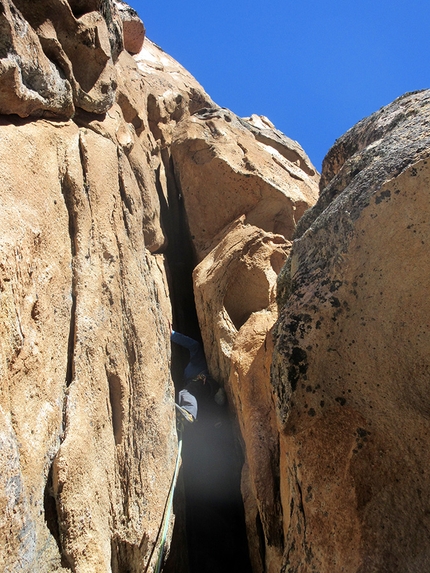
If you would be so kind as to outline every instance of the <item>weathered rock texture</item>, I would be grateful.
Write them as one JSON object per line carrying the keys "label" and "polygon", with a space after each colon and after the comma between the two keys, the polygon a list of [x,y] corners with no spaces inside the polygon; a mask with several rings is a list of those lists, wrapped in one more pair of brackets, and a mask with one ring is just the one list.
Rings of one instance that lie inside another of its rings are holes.
{"label": "weathered rock texture", "polygon": [[285,543],[282,571],[297,572],[423,572],[430,568],[429,526],[429,386],[430,355],[428,286],[430,279],[428,248],[430,241],[429,219],[430,161],[430,91],[406,95],[359,123],[336,142],[323,163],[321,199],[300,221],[291,254],[279,280],[280,316],[276,329],[275,355],[272,374],[280,436],[280,471]]}
{"label": "weathered rock texture", "polygon": [[0,114],[16,114],[22,117],[41,116],[70,118],[77,107],[99,114],[107,111],[114,104],[117,81],[117,72],[114,63],[123,47],[121,21],[110,0],[95,0],[88,2],[52,0],[45,2],[32,2],[28,0],[2,0],[0,15],[1,36],[0,47]]}
{"label": "weathered rock texture", "polygon": [[[429,343],[427,288],[429,281],[429,91],[405,96],[360,123],[337,142],[325,160],[318,203],[318,175],[300,146],[283,135],[263,116],[242,119],[215,104],[191,75],[147,38],[139,17],[119,0],[0,0],[0,378],[0,569],[7,572],[141,573],[152,569],[177,451],[170,358],[169,322],[181,330],[197,330],[196,310],[211,372],[225,386],[244,453],[242,488],[251,561],[255,572],[326,573],[422,572],[429,569],[428,401]],[[167,569],[179,573],[188,569],[181,544],[170,546],[172,527],[167,538]]]}
{"label": "weathered rock texture", "polygon": [[[148,88],[133,59],[122,48],[121,23],[111,2],[2,2],[3,45],[0,105],[1,117],[1,233],[0,298],[1,358],[0,362],[1,470],[0,567],[2,571],[52,571],[63,567],[77,571],[143,571],[158,534],[176,457],[173,385],[170,374],[169,322],[171,310],[163,255],[154,253],[165,245],[155,173],[158,163],[157,146],[149,128],[147,106]],[[46,112],[66,119],[62,122],[18,120],[17,116],[46,116]]]}
{"label": "weathered rock texture", "polygon": [[268,232],[281,234],[285,237],[290,238],[301,215],[316,199],[316,191],[319,178],[303,151],[292,158],[287,158],[294,142],[283,136],[271,146],[275,137],[266,136],[265,132],[273,133],[268,129],[258,129],[226,110],[218,108],[205,108],[179,123],[172,146],[172,153],[175,171],[183,195],[193,242],[199,260],[208,252],[215,237],[236,217],[245,216],[245,223],[256,226]]}
{"label": "weathered rock texture", "polygon": [[[144,25],[121,1],[2,0],[0,14],[0,177],[1,181],[0,288],[0,450],[0,569],[15,573],[71,570],[76,573],[143,572],[157,556],[156,546],[177,452],[170,359],[169,325],[173,308],[176,321],[185,325],[192,308],[191,271],[199,259],[196,288],[205,343],[216,333],[215,349],[208,354],[213,371],[226,386],[238,410],[246,448],[250,443],[244,492],[251,516],[257,513],[270,542],[281,520],[271,509],[278,503],[279,491],[269,486],[268,502],[261,488],[266,472],[276,473],[277,444],[269,438],[270,452],[258,452],[246,410],[263,385],[263,395],[256,400],[256,416],[261,424],[266,412],[275,421],[269,386],[270,347],[263,342],[276,317],[275,280],[288,252],[291,236],[302,212],[315,201],[318,176],[301,148],[275,129],[264,117],[241,120],[227,110],[220,110],[191,75],[159,48],[144,38]],[[234,363],[243,383],[252,378],[253,390],[246,394],[228,380]],[[253,520],[249,537],[259,534],[260,549],[266,545]],[[261,551],[256,550],[254,559],[258,570]]]}
{"label": "weathered rock texture", "polygon": [[[2,121],[1,169],[2,189],[1,278],[2,376],[1,399],[3,447],[10,453],[2,458],[2,548],[3,570],[38,571],[55,569],[61,562],[76,571],[104,571],[142,565],[157,532],[175,458],[172,382],[170,378],[167,317],[170,311],[162,259],[151,255],[145,244],[143,224],[146,213],[139,184],[127,156],[115,139],[115,132],[101,134],[95,129],[80,128],[74,123],[10,123]],[[16,162],[17,148],[26,160]]]}

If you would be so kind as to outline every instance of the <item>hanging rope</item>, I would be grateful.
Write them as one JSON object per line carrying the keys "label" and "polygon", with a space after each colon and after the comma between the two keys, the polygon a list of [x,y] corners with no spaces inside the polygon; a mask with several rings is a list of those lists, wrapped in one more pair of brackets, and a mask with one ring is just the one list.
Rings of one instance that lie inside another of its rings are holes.
{"label": "hanging rope", "polygon": [[154,569],[155,573],[159,573],[160,571],[162,560],[163,560],[164,550],[170,520],[171,510],[172,510],[174,493],[178,476],[180,464],[182,445],[182,431],[179,432],[178,450],[175,469],[169,494],[167,505],[167,509],[165,515],[164,526],[159,549],[159,553],[157,562],[155,570]]}
{"label": "hanging rope", "polygon": [[174,474],[172,480],[163,516],[163,519],[158,532],[153,549],[150,556],[144,573],[147,573],[150,564],[152,559],[152,556],[157,545],[159,535],[162,527],[162,533],[159,548],[158,557],[154,573],[159,573],[161,568],[162,560],[163,562],[164,551],[173,503],[173,498],[179,472],[182,448],[182,434],[183,426],[178,423],[178,449]]}

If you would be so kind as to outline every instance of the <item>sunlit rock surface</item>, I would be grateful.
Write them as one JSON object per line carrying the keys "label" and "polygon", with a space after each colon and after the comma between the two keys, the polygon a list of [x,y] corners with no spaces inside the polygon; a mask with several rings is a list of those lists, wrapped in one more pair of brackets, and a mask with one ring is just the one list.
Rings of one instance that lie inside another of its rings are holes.
{"label": "sunlit rock surface", "polygon": [[22,117],[39,116],[71,118],[76,108],[100,114],[106,112],[114,103],[117,80],[117,71],[114,64],[123,47],[121,19],[110,0],[95,0],[90,3],[54,0],[47,2],[33,2],[29,0],[3,0],[1,5],[0,22],[2,31],[0,45],[0,113],[18,115]]}
{"label": "sunlit rock surface", "polygon": [[175,170],[188,215],[191,236],[199,259],[210,249],[212,241],[235,218],[245,215],[245,223],[256,226],[268,232],[279,233],[290,239],[303,212],[316,201],[319,176],[312,167],[308,167],[309,161],[303,150],[296,144],[301,151],[294,161],[286,158],[288,144],[280,138],[272,147],[272,139],[259,137],[269,129],[259,129],[225,109],[212,107],[202,109],[179,123],[174,135],[172,153]]}
{"label": "sunlit rock surface", "polygon": [[[2,457],[2,491],[1,554],[5,570],[41,571],[62,563],[77,571],[110,571],[111,563],[143,565],[149,548],[155,541],[176,454],[173,408],[173,390],[169,369],[170,349],[168,323],[170,308],[162,257],[152,255],[145,245],[143,224],[146,209],[135,173],[109,125],[101,122],[102,134],[95,128],[80,128],[74,123],[55,124],[45,121],[21,124],[3,119],[1,129],[2,230],[1,237],[1,326],[2,330],[1,379],[2,442],[9,455]],[[25,161],[17,161],[15,151],[19,149]]]}
{"label": "sunlit rock surface", "polygon": [[[111,2],[76,3],[4,2],[2,17],[13,41],[2,62],[15,65],[13,92],[4,90],[8,83],[2,79],[1,112],[13,114],[1,116],[1,208],[0,325],[2,342],[0,356],[1,469],[0,568],[5,571],[53,571],[62,568],[75,571],[140,571],[145,567],[159,532],[176,456],[177,444],[174,414],[174,391],[170,373],[170,331],[171,311],[164,259],[158,252],[166,241],[161,225],[155,170],[160,161],[153,152],[157,147],[148,125],[146,86],[133,58],[122,49],[121,25]],[[16,116],[46,116],[46,111],[67,121],[21,120]],[[64,73],[58,74],[58,59],[61,55]],[[29,94],[27,76],[33,80]],[[82,40],[88,35],[95,44]]]}

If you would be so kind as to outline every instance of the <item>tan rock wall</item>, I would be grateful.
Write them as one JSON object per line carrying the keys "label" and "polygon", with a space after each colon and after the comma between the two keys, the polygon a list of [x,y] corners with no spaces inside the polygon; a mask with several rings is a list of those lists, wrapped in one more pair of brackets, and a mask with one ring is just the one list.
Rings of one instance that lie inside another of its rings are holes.
{"label": "tan rock wall", "polygon": [[[43,122],[2,126],[2,179],[7,185],[2,192],[2,327],[7,344],[2,345],[2,409],[7,427],[4,437],[14,464],[1,475],[6,499],[13,479],[17,482],[16,505],[9,498],[10,516],[6,514],[2,533],[8,531],[10,518],[17,526],[1,551],[7,565],[22,560],[22,570],[40,570],[39,559],[60,563],[55,538],[48,529],[56,520],[46,523],[46,507],[56,507],[59,526],[59,543],[67,564],[78,571],[111,570],[111,548],[127,544],[136,547],[133,566],[142,565],[148,546],[154,542],[163,510],[175,457],[173,391],[169,370],[169,335],[166,318],[171,314],[162,259],[146,250],[142,232],[142,200],[130,214],[121,195],[117,146],[110,139],[70,123],[60,125]],[[19,148],[27,160],[17,166],[15,150]]]}
{"label": "tan rock wall", "polygon": [[[71,122],[21,121],[3,116],[1,127],[1,298],[1,440],[2,446],[0,559],[3,571],[52,571],[64,566],[76,571],[141,571],[149,557],[160,526],[176,456],[173,386],[170,375],[170,345],[168,324],[172,317],[163,255],[154,253],[165,244],[154,171],[160,160],[153,154],[156,146],[148,125],[144,82],[133,60],[123,51],[113,72],[122,78],[117,90],[117,105],[110,101],[108,114],[95,116],[81,110]],[[83,20],[98,22],[110,30],[109,17],[73,5],[70,19],[83,31]],[[21,3],[26,16],[45,30],[42,6]],[[2,110],[27,115],[17,107]],[[67,32],[68,21],[62,21],[61,33]],[[107,34],[110,65],[113,59]],[[60,21],[62,12],[50,14]],[[60,10],[71,10],[64,2]]]}
{"label": "tan rock wall", "polygon": [[[59,183],[57,153],[68,154],[78,131],[70,127],[64,129],[64,139],[59,143],[56,130],[51,131],[46,124],[35,127],[27,125],[17,126],[2,122],[1,167],[2,190],[1,197],[2,226],[1,241],[1,404],[2,427],[1,486],[2,509],[0,562],[4,571],[20,565],[22,572],[37,566],[37,558],[43,553],[46,563],[58,561],[58,549],[44,519],[44,491],[52,461],[59,447],[63,429],[63,407],[66,389],[65,378],[67,367],[71,308],[72,261],[67,212]],[[35,147],[36,140],[45,151],[43,162]],[[17,164],[16,149],[27,159]]]}

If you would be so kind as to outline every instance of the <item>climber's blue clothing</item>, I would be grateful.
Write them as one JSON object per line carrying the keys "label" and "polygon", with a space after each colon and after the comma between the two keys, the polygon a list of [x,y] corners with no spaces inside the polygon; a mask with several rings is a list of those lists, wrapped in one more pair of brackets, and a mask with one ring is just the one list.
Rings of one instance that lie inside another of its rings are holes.
{"label": "climber's blue clothing", "polygon": [[171,339],[174,343],[178,344],[188,350],[190,354],[190,359],[184,371],[184,378],[185,388],[179,392],[179,405],[186,410],[196,419],[198,410],[198,399],[204,384],[204,379],[198,379],[199,375],[207,375],[209,374],[203,349],[199,342],[187,336],[172,330]]}
{"label": "climber's blue clothing", "polygon": [[190,359],[184,371],[184,381],[187,382],[194,379],[201,373],[208,374],[208,370],[204,352],[200,343],[193,339],[176,331],[172,331],[171,338],[172,341],[189,350],[190,354]]}

